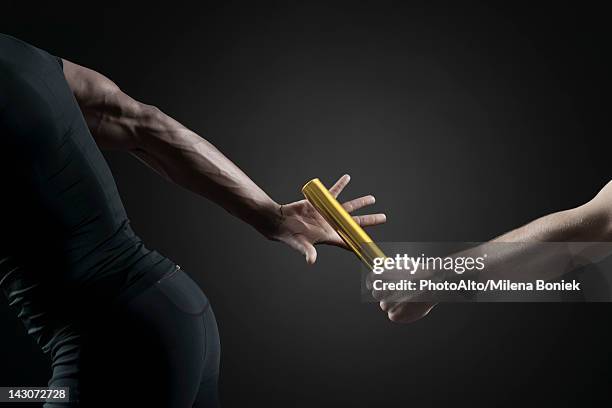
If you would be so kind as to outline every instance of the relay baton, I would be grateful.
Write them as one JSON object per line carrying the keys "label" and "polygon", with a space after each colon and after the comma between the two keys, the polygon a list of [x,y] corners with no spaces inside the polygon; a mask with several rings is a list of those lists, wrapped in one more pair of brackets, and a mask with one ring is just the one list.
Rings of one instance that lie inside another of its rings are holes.
{"label": "relay baton", "polygon": [[346,244],[371,271],[374,266],[374,259],[379,258],[386,258],[385,254],[373,241],[370,237],[357,223],[352,217],[334,197],[317,177],[304,185],[302,192],[306,198],[326,221],[338,234]]}

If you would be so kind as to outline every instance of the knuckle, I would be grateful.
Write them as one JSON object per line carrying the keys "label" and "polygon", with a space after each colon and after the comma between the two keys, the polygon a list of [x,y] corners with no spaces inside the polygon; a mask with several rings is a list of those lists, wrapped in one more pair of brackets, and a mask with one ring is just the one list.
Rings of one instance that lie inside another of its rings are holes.
{"label": "knuckle", "polygon": [[405,310],[404,309],[405,304],[404,303],[400,303],[393,307],[387,312],[389,320],[393,322],[406,322]]}
{"label": "knuckle", "polygon": [[390,321],[396,323],[401,322],[401,317],[398,313],[391,311],[390,310],[387,314]]}

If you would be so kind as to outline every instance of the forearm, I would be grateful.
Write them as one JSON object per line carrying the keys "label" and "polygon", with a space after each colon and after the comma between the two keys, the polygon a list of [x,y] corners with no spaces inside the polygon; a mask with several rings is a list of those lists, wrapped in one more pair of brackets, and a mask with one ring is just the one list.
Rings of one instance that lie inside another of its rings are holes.
{"label": "forearm", "polygon": [[538,219],[524,226],[504,234],[481,246],[477,250],[480,254],[487,253],[486,271],[480,277],[481,279],[506,278],[531,280],[536,279],[552,279],[583,265],[598,261],[609,254],[611,246],[608,242],[612,240],[610,216],[612,204],[610,200],[611,185],[607,185],[592,201],[575,208],[551,214]]}
{"label": "forearm", "polygon": [[608,222],[603,211],[599,211],[591,202],[575,208],[550,214],[535,220],[521,227],[494,238],[491,242],[566,242],[605,241],[610,238],[607,233],[607,226]]}
{"label": "forearm", "polygon": [[[340,237],[311,206],[305,199],[280,206],[274,201],[232,162],[210,143],[156,108],[136,101],[120,90],[113,81],[92,70],[63,59],[64,75],[84,115],[90,129],[99,147],[129,151],[166,178],[213,201],[254,227],[267,238],[282,242],[305,256],[307,262],[314,263],[317,255],[314,244],[344,245]],[[385,214],[368,214],[354,217],[362,227],[385,223]],[[363,196],[343,204],[349,213],[374,203],[374,196]],[[351,177],[344,174],[329,190],[336,198],[348,183]]]}
{"label": "forearm", "polygon": [[234,215],[250,224],[267,237],[273,233],[281,219],[280,206],[273,200],[238,167],[209,142],[155,108],[145,107],[145,113],[135,129],[133,137],[134,143],[130,151],[168,179],[190,190],[215,202]]}
{"label": "forearm", "polygon": [[106,83],[106,91],[96,100],[89,99],[80,103],[89,127],[98,144],[103,148],[129,151],[167,179],[215,202],[231,213],[253,226],[265,236],[270,237],[280,220],[280,206],[260,188],[241,170],[210,143],[155,107],[137,102],[123,92],[112,83]]}
{"label": "forearm", "polygon": [[[463,273],[441,271],[437,277],[438,270],[429,277],[436,277],[451,281],[471,280],[483,282],[490,280],[510,280],[514,282],[530,282],[555,279],[583,265],[596,262],[612,253],[611,215],[612,211],[612,181],[594,198],[587,203],[575,208],[547,215],[498,237],[490,241],[450,255],[457,260],[480,259],[485,267],[465,269]],[[404,301],[406,294],[400,291],[387,294],[383,291],[373,290],[373,296],[377,299],[383,299],[380,306],[388,313],[391,320],[404,321],[412,321],[413,308]],[[395,282],[412,279],[411,272],[402,271],[388,279]],[[370,275],[370,279],[379,279],[379,275]],[[415,310],[420,311],[423,307],[417,304]],[[425,305],[429,307],[434,303]]]}

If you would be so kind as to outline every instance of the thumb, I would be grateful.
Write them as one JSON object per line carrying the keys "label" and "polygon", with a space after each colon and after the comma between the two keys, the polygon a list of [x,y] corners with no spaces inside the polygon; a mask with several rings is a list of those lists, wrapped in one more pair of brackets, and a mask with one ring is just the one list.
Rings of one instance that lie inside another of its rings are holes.
{"label": "thumb", "polygon": [[301,251],[304,255],[308,264],[313,264],[316,262],[317,256],[317,252],[314,246],[308,241],[304,238],[302,237],[300,240],[301,248],[302,246],[302,251]]}
{"label": "thumb", "polygon": [[314,246],[304,237],[300,235],[296,235],[287,240],[286,243],[291,247],[299,252],[304,255],[307,263],[310,264],[315,264],[317,256],[317,252]]}

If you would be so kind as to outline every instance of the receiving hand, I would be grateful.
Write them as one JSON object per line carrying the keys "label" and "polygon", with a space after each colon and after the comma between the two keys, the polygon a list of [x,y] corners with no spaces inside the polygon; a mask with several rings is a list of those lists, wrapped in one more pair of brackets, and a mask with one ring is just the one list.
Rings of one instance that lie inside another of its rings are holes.
{"label": "receiving hand", "polygon": [[[283,242],[304,255],[308,263],[312,264],[316,261],[317,253],[314,245],[319,244],[335,245],[347,249],[346,245],[335,231],[306,199],[280,206],[281,220],[276,231],[270,238]],[[365,227],[386,223],[386,215],[381,213],[362,215],[352,217],[360,226]],[[350,213],[375,203],[375,199],[372,195],[368,195],[342,203],[345,210]],[[336,198],[350,181],[350,175],[344,175],[331,187],[330,192]]]}

